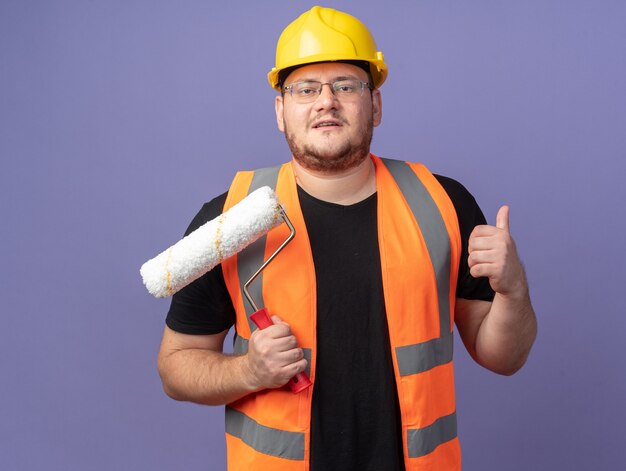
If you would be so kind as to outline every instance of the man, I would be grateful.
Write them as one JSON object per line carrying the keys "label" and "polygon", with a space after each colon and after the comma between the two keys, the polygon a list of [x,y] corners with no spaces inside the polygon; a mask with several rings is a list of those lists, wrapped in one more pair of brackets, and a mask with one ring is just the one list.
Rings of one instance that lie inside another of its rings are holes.
{"label": "man", "polygon": [[[523,269],[509,231],[507,206],[500,208],[495,226],[488,226],[470,193],[454,180],[430,174],[423,165],[379,158],[369,153],[373,130],[382,120],[382,101],[379,89],[387,75],[386,65],[367,28],[351,15],[315,6],[287,27],[278,41],[276,65],[269,74],[270,84],[280,92],[275,104],[278,128],[285,134],[293,159],[280,167],[238,174],[227,193],[205,205],[189,227],[188,233],[221,213],[264,182],[273,186],[297,229],[297,236],[263,272],[261,302],[275,314],[273,327],[256,331],[248,318],[252,310],[243,300],[239,289],[247,271],[245,250],[174,295],[159,355],[159,368],[165,391],[174,399],[214,405],[225,404],[229,469],[263,470],[460,470],[460,451],[456,430],[452,360],[452,322],[456,324],[465,345],[477,363],[500,374],[514,374],[525,362],[537,332]],[[292,376],[306,370],[314,385],[295,395],[284,386]],[[259,253],[270,253],[285,236],[280,228],[269,233]],[[233,324],[236,329],[235,355],[222,354],[224,338]]]}

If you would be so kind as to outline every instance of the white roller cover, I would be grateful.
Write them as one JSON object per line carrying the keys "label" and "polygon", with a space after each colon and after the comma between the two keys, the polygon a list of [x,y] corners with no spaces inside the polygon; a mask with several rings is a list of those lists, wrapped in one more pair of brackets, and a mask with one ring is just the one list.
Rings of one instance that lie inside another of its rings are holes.
{"label": "white roller cover", "polygon": [[239,252],[275,227],[281,224],[283,220],[279,213],[280,204],[276,195],[272,189],[266,186],[253,192],[226,212],[195,230],[171,247],[145,263],[140,270],[144,284],[150,293],[156,297],[161,298],[170,296],[201,276],[226,259]]}

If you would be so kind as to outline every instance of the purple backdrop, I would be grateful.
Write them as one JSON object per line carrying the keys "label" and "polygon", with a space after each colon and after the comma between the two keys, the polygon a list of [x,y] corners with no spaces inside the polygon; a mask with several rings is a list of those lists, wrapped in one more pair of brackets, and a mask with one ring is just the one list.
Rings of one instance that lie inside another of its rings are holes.
{"label": "purple backdrop", "polygon": [[[312,3],[280,0],[271,2],[135,1],[49,1],[3,0],[0,4],[0,104],[2,312],[0,430],[0,470],[218,470],[224,468],[223,409],[174,402],[163,394],[154,363],[169,301],[151,299],[137,274],[141,263],[176,241],[202,203],[225,190],[236,170],[278,163],[290,157],[274,120],[273,97],[264,75],[272,65],[276,38],[284,26]],[[510,203],[512,228],[527,268],[540,325],[539,338],[527,366],[514,378],[499,377],[475,366],[459,342],[456,351],[459,424],[466,470],[617,470],[625,461],[626,380],[623,367],[624,297],[624,160],[626,156],[626,1],[393,1],[335,1],[335,7],[355,14],[371,28],[390,68],[389,80],[383,87],[384,118],[374,137],[373,151],[381,155],[425,162],[434,171],[459,179],[473,192],[491,223],[500,204]]]}

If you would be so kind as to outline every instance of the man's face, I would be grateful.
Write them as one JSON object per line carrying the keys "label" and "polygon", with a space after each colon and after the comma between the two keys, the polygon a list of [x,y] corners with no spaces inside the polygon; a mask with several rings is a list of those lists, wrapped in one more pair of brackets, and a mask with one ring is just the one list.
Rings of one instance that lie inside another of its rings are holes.
{"label": "man's face", "polygon": [[[369,148],[373,133],[373,128],[381,122],[381,99],[379,90],[374,90],[371,94],[366,88],[362,95],[349,100],[338,99],[333,93],[330,86],[324,85],[320,94],[315,101],[308,103],[296,103],[290,93],[286,92],[284,96],[277,96],[275,105],[278,127],[284,133],[295,160],[306,169],[324,173],[336,173],[355,167],[369,155]],[[298,68],[289,75],[285,81],[285,85],[307,80],[325,83],[331,83],[337,80],[348,78],[368,82],[367,73],[359,67],[349,64],[334,62],[308,65]]]}

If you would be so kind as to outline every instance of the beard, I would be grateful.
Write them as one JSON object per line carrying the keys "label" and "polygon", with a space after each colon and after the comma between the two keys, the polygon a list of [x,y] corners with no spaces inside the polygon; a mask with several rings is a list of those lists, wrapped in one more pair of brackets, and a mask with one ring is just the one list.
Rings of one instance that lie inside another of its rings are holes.
{"label": "beard", "polygon": [[[306,144],[300,145],[293,133],[290,132],[287,122],[284,123],[284,133],[289,147],[295,160],[306,169],[326,173],[333,173],[347,170],[356,167],[366,159],[369,155],[370,146],[373,136],[373,119],[371,115],[359,131],[353,140],[347,140],[335,148],[324,148],[324,144],[314,145]],[[345,123],[347,123],[345,119],[333,112],[331,114],[332,118],[340,120]]]}

